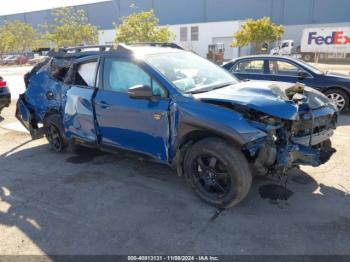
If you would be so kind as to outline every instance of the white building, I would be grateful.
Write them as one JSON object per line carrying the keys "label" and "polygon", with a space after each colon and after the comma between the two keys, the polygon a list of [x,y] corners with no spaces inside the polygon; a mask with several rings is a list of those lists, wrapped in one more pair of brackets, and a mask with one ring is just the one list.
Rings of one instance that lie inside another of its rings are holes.
{"label": "white building", "polygon": [[[230,46],[233,40],[233,34],[239,30],[242,22],[240,21],[225,21],[223,22],[199,23],[171,25],[167,27],[176,35],[173,42],[183,47],[184,49],[193,51],[201,56],[206,57],[209,45],[223,42],[225,50],[224,56],[225,60],[232,59],[239,56],[249,54],[249,48],[234,48]],[[99,30],[99,44],[113,44],[116,34],[116,30]]]}

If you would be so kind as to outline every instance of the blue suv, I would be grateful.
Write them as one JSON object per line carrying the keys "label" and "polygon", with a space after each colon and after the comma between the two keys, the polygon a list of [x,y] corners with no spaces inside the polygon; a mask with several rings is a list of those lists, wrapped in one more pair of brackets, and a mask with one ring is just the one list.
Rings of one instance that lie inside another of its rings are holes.
{"label": "blue suv", "polygon": [[82,145],[109,151],[124,149],[138,153],[176,168],[179,175],[184,176],[197,194],[208,203],[221,208],[232,207],[243,199],[249,191],[252,181],[252,173],[284,175],[288,169],[300,165],[318,166],[328,160],[334,152],[330,140],[337,121],[337,109],[321,92],[296,84],[258,81],[242,82],[220,67],[192,53],[177,48],[141,45],[121,45],[116,47],[106,46],[70,48],[52,52],[49,60],[33,69],[26,77],[27,88],[18,101],[16,116],[31,133],[33,138],[40,138],[44,133],[55,152]]}

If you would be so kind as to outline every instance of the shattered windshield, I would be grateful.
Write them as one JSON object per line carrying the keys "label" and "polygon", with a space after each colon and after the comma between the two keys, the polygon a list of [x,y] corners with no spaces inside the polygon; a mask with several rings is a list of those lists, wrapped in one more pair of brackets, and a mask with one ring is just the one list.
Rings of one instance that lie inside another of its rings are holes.
{"label": "shattered windshield", "polygon": [[156,69],[181,92],[188,93],[203,92],[229,85],[237,83],[237,79],[220,67],[197,55],[187,52],[176,52],[172,53],[165,53],[147,56],[144,60]]}

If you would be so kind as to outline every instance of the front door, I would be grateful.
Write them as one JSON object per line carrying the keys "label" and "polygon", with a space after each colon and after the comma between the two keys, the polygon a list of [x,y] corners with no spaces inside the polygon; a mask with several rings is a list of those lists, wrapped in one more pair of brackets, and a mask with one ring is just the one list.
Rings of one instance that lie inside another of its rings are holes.
{"label": "front door", "polygon": [[[169,100],[163,87],[154,79],[140,66],[132,61],[107,58],[104,62],[102,82],[101,87],[96,94],[95,101],[96,118],[100,130],[101,142],[104,145],[122,148],[150,155],[162,161],[168,161],[169,135],[169,120],[168,116]],[[147,85],[153,88],[154,99],[133,99],[128,96],[128,88],[137,85]]]}
{"label": "front door", "polygon": [[[297,65],[289,62],[276,59],[270,59],[269,62],[268,67],[269,71],[267,75],[267,80],[274,81],[278,81],[294,83],[298,82],[303,83],[309,86],[312,84],[312,79],[313,79],[312,75],[307,72]],[[304,77],[300,77],[299,74],[302,70],[305,74],[306,75]]]}

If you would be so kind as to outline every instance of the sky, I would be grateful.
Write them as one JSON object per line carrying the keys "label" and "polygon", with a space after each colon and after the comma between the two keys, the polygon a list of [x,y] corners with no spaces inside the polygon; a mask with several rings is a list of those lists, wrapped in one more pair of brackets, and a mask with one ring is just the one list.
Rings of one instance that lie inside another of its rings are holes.
{"label": "sky", "polygon": [[26,12],[41,10],[49,9],[59,7],[77,5],[89,3],[99,2],[103,2],[107,0],[2,0],[0,11],[0,15],[4,15],[11,14]]}

